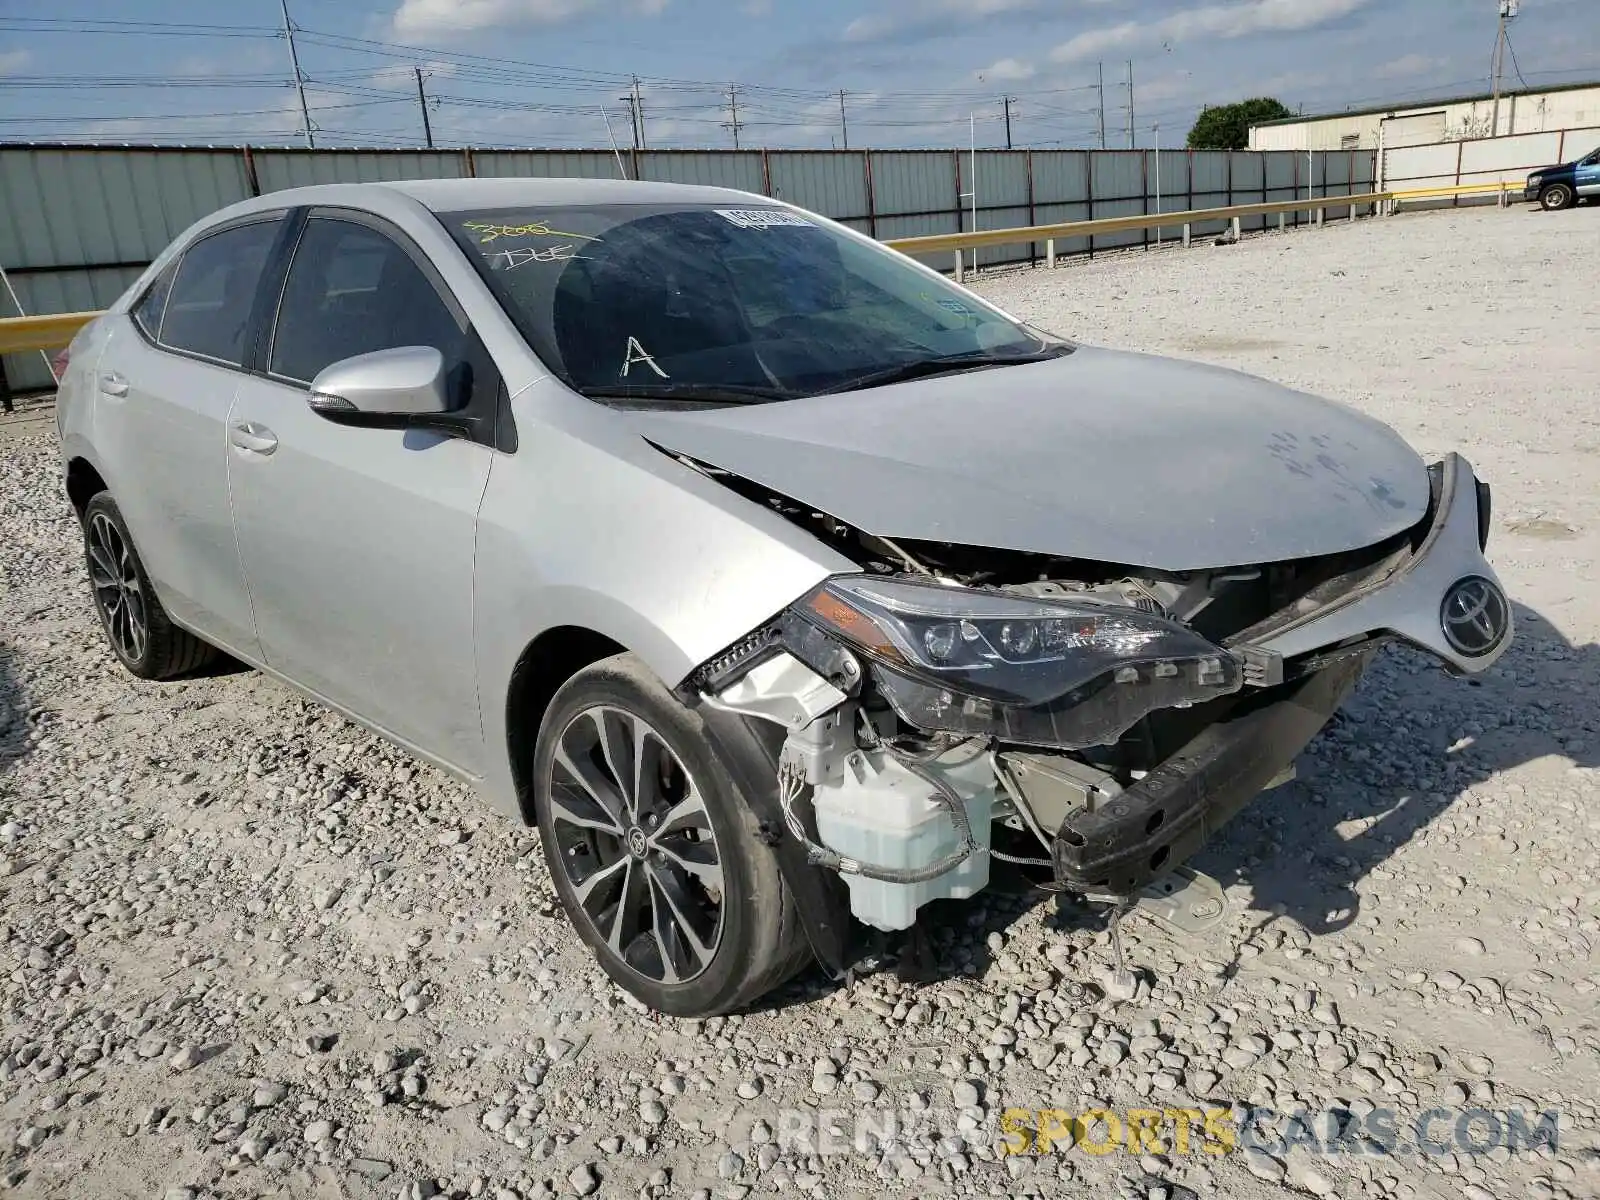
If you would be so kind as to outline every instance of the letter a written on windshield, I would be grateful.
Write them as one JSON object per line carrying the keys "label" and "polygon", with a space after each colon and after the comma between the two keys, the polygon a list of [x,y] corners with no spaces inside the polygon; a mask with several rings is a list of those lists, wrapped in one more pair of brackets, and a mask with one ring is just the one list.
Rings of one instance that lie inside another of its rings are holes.
{"label": "letter a written on windshield", "polygon": [[669,377],[667,373],[659,367],[653,356],[646,352],[636,337],[629,336],[624,361],[620,375],[624,378],[628,377],[632,368],[639,363],[647,364],[659,377],[664,379]]}

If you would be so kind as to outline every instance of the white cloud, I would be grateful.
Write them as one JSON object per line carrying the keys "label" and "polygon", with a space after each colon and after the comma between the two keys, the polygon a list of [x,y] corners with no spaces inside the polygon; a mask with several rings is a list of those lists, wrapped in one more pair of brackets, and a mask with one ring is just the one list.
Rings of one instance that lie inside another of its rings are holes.
{"label": "white cloud", "polygon": [[1237,38],[1259,33],[1302,31],[1318,27],[1370,6],[1375,0],[1247,0],[1243,3],[1210,5],[1178,11],[1160,19],[1144,23],[1133,21],[1085,32],[1056,47],[1051,56],[1057,62],[1089,61],[1107,52],[1160,43],[1168,45],[1210,38]]}
{"label": "white cloud", "polygon": [[843,34],[843,40],[849,42],[865,42],[879,40],[898,30],[898,23],[886,15],[870,15],[854,19],[846,27]]}
{"label": "white cloud", "polygon": [[27,67],[31,62],[31,54],[26,48],[10,51],[0,52],[0,77],[15,74]]}
{"label": "white cloud", "polygon": [[975,73],[977,79],[987,82],[1012,82],[1030,79],[1037,73],[1035,67],[1030,63],[1013,58],[1004,58]]}
{"label": "white cloud", "polygon": [[[403,0],[391,19],[392,31],[399,38],[438,37],[507,27],[556,24],[590,14],[602,13],[608,6],[601,0]],[[645,15],[657,15],[667,7],[669,0],[631,0],[625,7],[634,12]]]}
{"label": "white cloud", "polygon": [[1412,53],[1384,63],[1374,69],[1373,76],[1385,79],[1408,78],[1429,72],[1443,64],[1444,60],[1428,57],[1421,54]]}

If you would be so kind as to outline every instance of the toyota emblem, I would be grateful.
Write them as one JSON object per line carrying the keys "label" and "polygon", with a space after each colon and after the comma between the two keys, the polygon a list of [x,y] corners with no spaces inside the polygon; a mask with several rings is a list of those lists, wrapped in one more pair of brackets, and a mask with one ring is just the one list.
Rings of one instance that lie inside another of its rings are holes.
{"label": "toyota emblem", "polygon": [[1509,628],[1509,604],[1502,590],[1492,581],[1479,576],[1469,576],[1458,581],[1450,588],[1443,601],[1440,618],[1443,631],[1450,646],[1464,657],[1475,658],[1488,654],[1501,644]]}

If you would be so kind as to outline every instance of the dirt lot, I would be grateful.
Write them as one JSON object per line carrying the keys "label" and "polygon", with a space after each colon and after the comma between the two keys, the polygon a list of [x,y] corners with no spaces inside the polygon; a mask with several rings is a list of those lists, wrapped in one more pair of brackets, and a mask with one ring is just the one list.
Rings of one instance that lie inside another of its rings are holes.
{"label": "dirt lot", "polygon": [[[936,918],[940,980],[914,988],[881,971],[841,988],[807,976],[759,1012],[707,1023],[652,1019],[610,989],[559,916],[530,832],[505,825],[462,789],[253,673],[236,670],[173,685],[140,684],[113,667],[94,621],[48,426],[0,436],[0,1190],[23,1197],[714,1195],[854,1193],[1178,1197],[1584,1197],[1600,1195],[1600,604],[1594,592],[1600,548],[1600,211],[1554,215],[1489,211],[1430,214],[987,277],[979,287],[1020,316],[1083,340],[1207,359],[1342,399],[1393,424],[1429,456],[1460,448],[1497,490],[1491,554],[1518,602],[1519,644],[1482,682],[1452,681],[1421,659],[1391,651],[1301,766],[1301,778],[1248,809],[1198,864],[1229,884],[1230,916],[1210,935],[1183,940],[1140,918],[1125,925],[1147,988],[1133,1003],[1078,1010],[1065,981],[1095,976],[1109,956],[1101,922],[1002,891]],[[1143,1153],[1100,1153],[1110,1129],[1094,1124],[1088,1144],[1044,1157],[997,1155],[1001,1109],[1222,1108],[1268,1106],[1280,1115],[1253,1149],[1176,1141],[1174,1122]],[[1471,1155],[1457,1137],[1461,1109],[1560,1114],[1556,1147],[1502,1146],[1514,1130],[1478,1117]],[[1431,1152],[1419,1154],[1405,1132],[1432,1108]],[[1204,460],[1150,466],[1203,472]]]}

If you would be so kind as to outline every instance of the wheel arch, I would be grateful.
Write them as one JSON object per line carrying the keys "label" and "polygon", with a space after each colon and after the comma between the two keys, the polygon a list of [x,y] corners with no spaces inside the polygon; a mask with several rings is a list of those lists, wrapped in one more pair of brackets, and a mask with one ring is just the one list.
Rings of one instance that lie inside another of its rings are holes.
{"label": "wheel arch", "polygon": [[630,649],[609,636],[580,625],[562,625],[541,631],[521,652],[512,671],[505,701],[504,717],[509,764],[518,809],[523,822],[531,827],[536,822],[533,804],[533,762],[538,732],[555,693],[571,678],[590,665]]}
{"label": "wheel arch", "polygon": [[65,487],[68,498],[80,520],[90,499],[99,492],[109,490],[109,485],[94,463],[86,455],[78,454],[68,458],[65,470]]}

